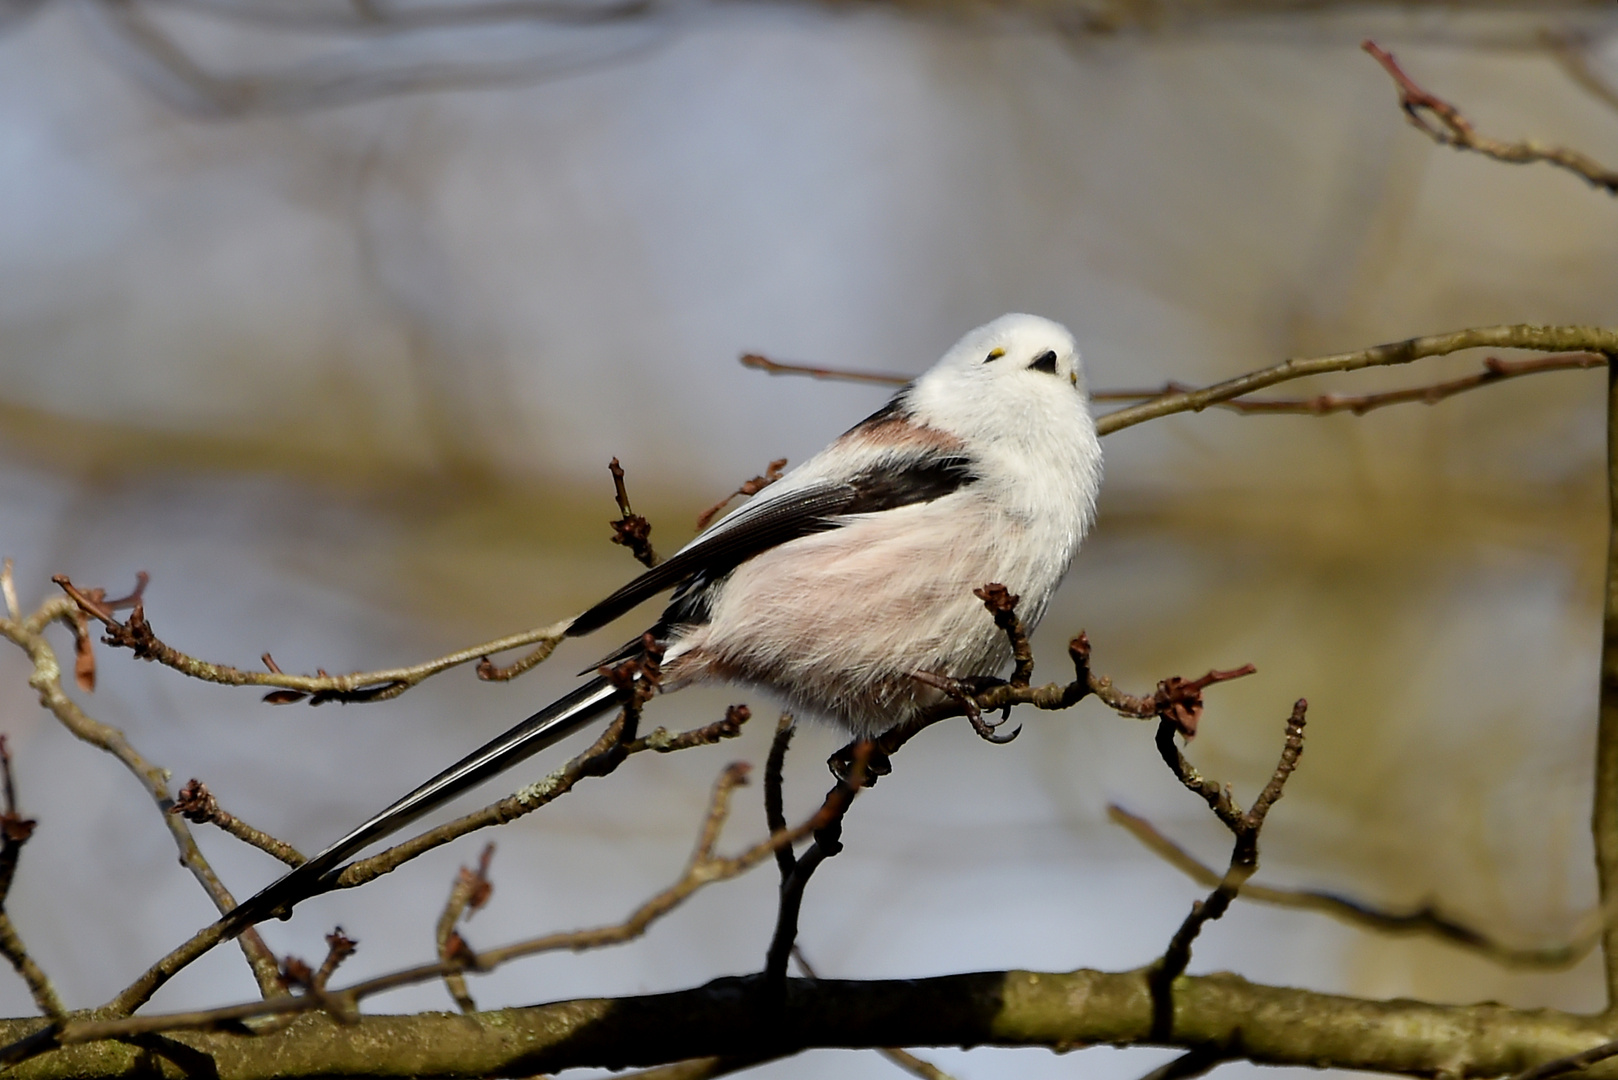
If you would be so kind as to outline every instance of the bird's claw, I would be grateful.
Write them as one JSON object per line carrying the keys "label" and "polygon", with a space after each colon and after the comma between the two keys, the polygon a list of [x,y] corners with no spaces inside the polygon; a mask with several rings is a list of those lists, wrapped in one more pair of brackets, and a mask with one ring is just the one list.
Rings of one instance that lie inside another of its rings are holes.
{"label": "bird's claw", "polygon": [[977,696],[992,688],[1005,684],[1005,680],[992,677],[955,678],[926,672],[914,673],[916,679],[941,691],[960,704],[975,733],[984,740],[999,745],[1011,742],[1021,733],[1021,725],[1006,734],[1001,734],[996,730],[1010,718],[1012,705],[1004,705],[999,719],[991,722],[985,719],[976,700]]}

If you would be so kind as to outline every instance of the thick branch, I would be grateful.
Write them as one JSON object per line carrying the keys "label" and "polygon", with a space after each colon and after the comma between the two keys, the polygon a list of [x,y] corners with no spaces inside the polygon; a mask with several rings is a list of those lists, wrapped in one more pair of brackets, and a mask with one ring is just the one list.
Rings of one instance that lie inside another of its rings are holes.
{"label": "thick branch", "polygon": [[[1069,973],[1011,971],[892,981],[788,980],[781,1009],[767,1026],[755,1022],[755,980],[726,979],[680,992],[615,999],[586,999],[472,1015],[363,1016],[350,1025],[309,1014],[275,1034],[254,1036],[239,1029],[173,1033],[161,1039],[72,1046],[28,1063],[12,1075],[33,1078],[147,1077],[162,1058],[228,1080],[317,1077],[466,1077],[550,1073],[576,1067],[624,1068],[719,1056],[779,1057],[814,1047],[1037,1046],[1065,1049],[1094,1044],[1200,1047],[1263,1064],[1356,1069],[1426,1078],[1498,1077],[1607,1043],[1605,1020],[1548,1010],[1517,1010],[1494,1004],[1463,1006],[1361,999],[1255,984],[1230,974],[1183,977],[1174,984],[1176,1031],[1167,1043],[1149,1043],[1152,1005],[1145,970],[1112,974],[1083,970]],[[0,1022],[0,1038],[20,1038],[37,1029],[38,1021]]]}

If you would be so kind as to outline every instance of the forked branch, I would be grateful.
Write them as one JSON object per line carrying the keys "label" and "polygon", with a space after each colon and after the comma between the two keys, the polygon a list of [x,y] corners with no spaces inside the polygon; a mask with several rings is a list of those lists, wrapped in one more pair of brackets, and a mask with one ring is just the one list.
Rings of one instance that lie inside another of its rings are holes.
{"label": "forked branch", "polygon": [[[1354,899],[1323,891],[1283,889],[1248,883],[1241,888],[1240,898],[1257,903],[1317,912],[1350,924],[1379,933],[1429,936],[1466,949],[1508,967],[1555,969],[1569,968],[1588,955],[1600,939],[1598,930],[1583,934],[1572,943],[1541,948],[1515,948],[1495,940],[1428,903],[1408,911],[1387,911]],[[1145,819],[1116,805],[1108,806],[1109,819],[1120,825],[1152,852],[1205,888],[1218,886],[1224,875],[1198,860]]]}
{"label": "forked branch", "polygon": [[1300,698],[1295,704],[1287,724],[1283,749],[1274,773],[1249,810],[1244,811],[1236,804],[1229,788],[1203,778],[1176,745],[1176,727],[1167,719],[1160,722],[1157,735],[1158,749],[1168,767],[1186,788],[1203,799],[1235,837],[1229,867],[1207,899],[1195,902],[1161,958],[1150,970],[1149,981],[1154,1002],[1152,1031],[1155,1038],[1170,1039],[1174,1028],[1174,982],[1184,974],[1190,961],[1193,943],[1207,923],[1221,918],[1258,866],[1258,839],[1269,810],[1278,801],[1302,754],[1307,702]]}

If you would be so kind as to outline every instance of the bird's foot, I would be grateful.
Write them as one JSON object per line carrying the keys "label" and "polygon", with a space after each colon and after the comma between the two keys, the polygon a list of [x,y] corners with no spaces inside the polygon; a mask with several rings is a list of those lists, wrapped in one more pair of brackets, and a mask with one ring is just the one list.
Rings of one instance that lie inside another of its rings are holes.
{"label": "bird's foot", "polygon": [[1005,680],[985,676],[958,678],[917,671],[912,676],[923,683],[941,691],[960,705],[975,733],[984,740],[999,745],[1013,741],[1022,731],[1021,725],[1006,733],[1001,733],[997,730],[1011,717],[1011,705],[1006,705],[1002,710],[999,719],[991,722],[984,718],[975,698],[989,689],[1006,684]]}

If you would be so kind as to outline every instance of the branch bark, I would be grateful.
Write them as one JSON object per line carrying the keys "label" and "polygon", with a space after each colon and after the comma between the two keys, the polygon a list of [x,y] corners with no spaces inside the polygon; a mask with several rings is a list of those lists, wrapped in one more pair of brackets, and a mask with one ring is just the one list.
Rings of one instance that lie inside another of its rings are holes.
{"label": "branch bark", "polygon": [[[732,978],[673,993],[614,999],[585,999],[475,1014],[425,1013],[412,1016],[365,1016],[346,1024],[318,1014],[304,1015],[274,1034],[254,1036],[239,1029],[174,1033],[158,1038],[70,1046],[25,1063],[11,1075],[32,1080],[150,1076],[161,1066],[199,1071],[227,1080],[340,1076],[352,1078],[524,1076],[579,1067],[624,1068],[711,1057],[778,1057],[813,1048],[880,1048],[886,1046],[1039,1046],[1063,1051],[1094,1044],[1179,1046],[1267,1064],[1358,1069],[1417,1077],[1497,1077],[1579,1053],[1609,1042],[1609,1021],[1550,1010],[1518,1010],[1495,1004],[1443,1005],[1404,1000],[1372,1001],[1253,983],[1232,974],[1184,976],[1173,985],[1175,1029],[1170,1039],[1151,1042],[1152,1004],[1146,969],[1120,973],[1000,971],[910,980],[787,980],[784,998],[768,1025],[757,1023],[757,980]],[[39,1021],[0,1021],[0,1040],[26,1037]]]}

